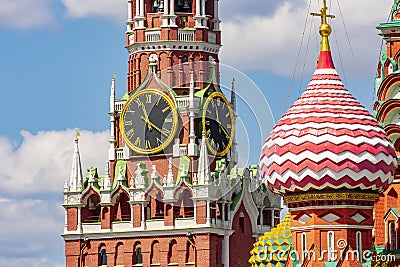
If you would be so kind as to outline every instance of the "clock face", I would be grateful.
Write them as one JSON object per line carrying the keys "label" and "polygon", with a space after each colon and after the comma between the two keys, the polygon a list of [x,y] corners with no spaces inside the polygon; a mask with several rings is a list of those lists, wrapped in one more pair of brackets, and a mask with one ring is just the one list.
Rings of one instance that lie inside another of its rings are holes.
{"label": "clock face", "polygon": [[163,150],[174,139],[178,124],[178,120],[177,113],[174,102],[164,93],[157,90],[149,89],[145,89],[133,95],[124,106],[120,120],[120,127],[123,138],[128,146],[135,152],[144,154],[157,153]]}
{"label": "clock face", "polygon": [[220,156],[224,156],[229,150],[231,146],[233,141],[234,131],[234,117],[233,112],[227,99],[223,94],[218,92],[214,92],[209,96],[205,102],[203,109],[203,115],[202,120],[203,128],[203,132],[205,132],[207,137],[206,142],[209,151],[215,155]]}

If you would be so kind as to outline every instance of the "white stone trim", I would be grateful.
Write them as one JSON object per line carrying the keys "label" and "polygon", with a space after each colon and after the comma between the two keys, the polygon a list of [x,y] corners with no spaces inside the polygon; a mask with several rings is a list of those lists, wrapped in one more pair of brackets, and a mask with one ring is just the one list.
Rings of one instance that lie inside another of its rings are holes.
{"label": "white stone trim", "polygon": [[127,47],[129,54],[133,54],[137,52],[157,52],[165,50],[179,51],[198,52],[206,52],[217,55],[219,54],[222,45],[208,43],[204,42],[191,42],[169,41],[168,42],[162,41],[156,41],[154,42],[150,42],[136,43],[131,45]]}
{"label": "white stone trim", "polygon": [[372,230],[373,228],[373,226],[369,226],[351,225],[310,225],[312,226],[296,227],[291,227],[291,231],[303,231],[307,230],[324,229],[357,229]]}

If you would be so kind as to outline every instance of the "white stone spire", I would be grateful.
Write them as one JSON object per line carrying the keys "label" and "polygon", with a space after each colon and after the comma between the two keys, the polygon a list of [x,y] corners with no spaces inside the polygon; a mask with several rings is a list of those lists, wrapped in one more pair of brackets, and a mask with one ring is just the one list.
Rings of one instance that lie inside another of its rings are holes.
{"label": "white stone spire", "polygon": [[109,160],[111,161],[115,160],[115,145],[116,141],[115,134],[115,91],[116,91],[115,87],[115,83],[116,75],[114,75],[112,79],[111,89],[110,96],[110,113],[109,111],[110,119],[110,139],[109,144],[110,142],[109,153]]}
{"label": "white stone spire", "polygon": [[69,191],[72,192],[81,191],[82,189],[83,179],[81,163],[80,155],[79,150],[79,144],[78,146],[79,141],[78,136],[79,138],[80,134],[77,130],[76,134],[75,143],[75,147],[72,164],[71,173],[69,183]]}
{"label": "white stone spire", "polygon": [[195,132],[195,117],[194,96],[194,91],[195,93],[194,86],[195,86],[194,75],[193,71],[191,71],[190,76],[190,80],[189,101],[189,110],[190,130],[189,137],[188,152],[188,156],[191,157],[197,156],[198,152],[197,146],[195,142],[196,135]]}
{"label": "white stone spire", "polygon": [[173,167],[172,158],[169,158],[168,173],[166,182],[168,187],[172,187],[174,186],[174,182]]}
{"label": "white stone spire", "polygon": [[197,181],[198,185],[201,185],[208,184],[210,176],[210,174],[208,152],[206,144],[206,139],[204,131],[203,133],[200,148],[200,154],[198,162],[198,166]]}

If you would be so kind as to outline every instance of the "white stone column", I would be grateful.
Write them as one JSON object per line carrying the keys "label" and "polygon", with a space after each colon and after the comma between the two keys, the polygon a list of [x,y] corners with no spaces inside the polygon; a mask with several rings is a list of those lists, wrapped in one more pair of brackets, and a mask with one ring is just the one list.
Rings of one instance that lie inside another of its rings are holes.
{"label": "white stone column", "polygon": [[169,0],[164,0],[164,13],[162,17],[162,27],[168,27],[169,25],[169,11],[168,13],[169,7]]}
{"label": "white stone column", "polygon": [[202,24],[201,7],[201,0],[196,0],[196,8],[195,6],[196,12],[195,17],[194,17],[196,21],[195,26],[195,28],[202,28]]}
{"label": "white stone column", "polygon": [[225,234],[224,237],[222,244],[222,262],[224,266],[229,266],[229,257],[230,259],[229,250],[229,234]]}
{"label": "white stone column", "polygon": [[77,230],[81,232],[82,232],[82,224],[81,211],[81,207],[78,207],[77,218],[78,219],[77,226]]}
{"label": "white stone column", "polygon": [[146,230],[147,226],[146,228],[145,212],[145,204],[141,204],[141,228],[144,230]]}
{"label": "white stone column", "polygon": [[144,18],[145,11],[145,5],[144,0],[139,0],[140,4],[139,9],[138,28],[143,29],[145,28],[144,25],[145,16]]}
{"label": "white stone column", "polygon": [[211,224],[211,216],[210,212],[211,214],[210,205],[210,201],[207,200],[206,203],[207,203],[206,208],[207,209],[206,212],[206,224],[209,225]]}
{"label": "white stone column", "polygon": [[206,9],[205,0],[201,0],[201,11],[202,21],[202,25],[203,27],[207,27],[207,20],[208,18],[206,16]]}
{"label": "white stone column", "polygon": [[214,0],[214,20],[213,18],[214,25],[214,29],[212,30],[216,31],[220,31],[220,24],[221,22],[219,18],[219,0]]}
{"label": "white stone column", "polygon": [[170,16],[170,26],[174,26],[173,27],[177,26],[176,23],[175,6],[175,0],[170,0],[170,8],[169,12]]}
{"label": "white stone column", "polygon": [[65,213],[64,228],[64,232],[65,234],[68,230],[68,213],[66,207],[65,209]]}
{"label": "white stone column", "polygon": [[131,32],[131,27],[133,19],[132,8],[132,1],[134,0],[128,0],[128,11],[127,28],[127,32]]}

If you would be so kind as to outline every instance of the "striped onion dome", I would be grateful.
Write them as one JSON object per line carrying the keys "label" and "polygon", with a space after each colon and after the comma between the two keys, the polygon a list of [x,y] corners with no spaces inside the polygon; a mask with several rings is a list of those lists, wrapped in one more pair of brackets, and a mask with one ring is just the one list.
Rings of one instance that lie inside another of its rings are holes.
{"label": "striped onion dome", "polygon": [[260,168],[262,177],[272,191],[278,194],[284,195],[288,193],[305,192],[316,190],[365,190],[375,192],[383,192],[393,180],[397,164],[395,151],[383,130],[372,116],[349,92],[344,86],[334,66],[328,44],[328,49],[321,49],[318,65],[310,82],[305,91],[278,122],[263,145],[260,160]]}

